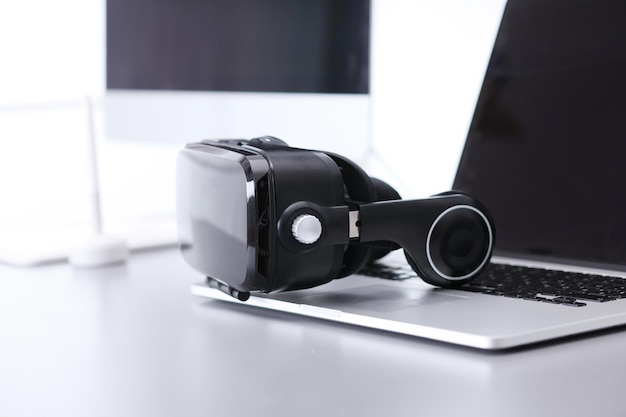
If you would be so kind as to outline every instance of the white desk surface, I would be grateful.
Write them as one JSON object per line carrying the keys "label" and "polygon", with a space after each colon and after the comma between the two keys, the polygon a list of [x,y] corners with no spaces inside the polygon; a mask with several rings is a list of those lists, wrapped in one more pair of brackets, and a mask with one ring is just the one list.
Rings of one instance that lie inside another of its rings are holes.
{"label": "white desk surface", "polygon": [[490,353],[354,327],[202,299],[190,294],[189,284],[203,279],[185,265],[175,249],[133,255],[127,264],[95,270],[75,270],[64,264],[25,269],[0,266],[0,416],[117,416],[404,416],[626,416],[623,391],[626,383],[626,330],[614,330],[509,352]]}

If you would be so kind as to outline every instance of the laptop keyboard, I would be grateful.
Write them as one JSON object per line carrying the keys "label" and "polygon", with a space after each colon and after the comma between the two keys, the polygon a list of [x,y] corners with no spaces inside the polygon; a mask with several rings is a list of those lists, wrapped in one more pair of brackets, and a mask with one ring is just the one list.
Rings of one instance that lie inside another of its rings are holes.
{"label": "laptop keyboard", "polygon": [[[586,306],[588,302],[606,302],[626,298],[626,279],[616,277],[569,272],[500,264],[490,264],[483,273],[471,282],[456,289],[472,292],[548,303],[574,307],[581,307]],[[418,276],[407,266],[393,266],[378,264],[372,264],[360,271],[360,274],[388,279],[399,280]]]}

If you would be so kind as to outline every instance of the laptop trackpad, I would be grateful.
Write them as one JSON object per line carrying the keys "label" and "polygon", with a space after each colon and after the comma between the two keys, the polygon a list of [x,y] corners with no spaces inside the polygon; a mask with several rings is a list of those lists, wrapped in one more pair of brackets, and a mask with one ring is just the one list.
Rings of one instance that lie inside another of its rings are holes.
{"label": "laptop trackpad", "polygon": [[390,312],[430,304],[462,300],[466,297],[447,294],[434,290],[426,290],[399,288],[392,286],[379,284],[347,289],[324,292],[301,296],[296,300],[288,300],[284,297],[275,297],[290,301],[344,311],[367,310],[367,311]]}

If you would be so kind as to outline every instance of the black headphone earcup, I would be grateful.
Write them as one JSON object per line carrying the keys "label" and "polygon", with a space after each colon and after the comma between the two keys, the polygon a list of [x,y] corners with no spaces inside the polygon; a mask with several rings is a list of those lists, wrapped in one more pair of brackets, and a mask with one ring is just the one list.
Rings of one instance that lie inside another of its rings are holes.
{"label": "black headphone earcup", "polygon": [[[381,201],[400,200],[401,198],[400,194],[391,186],[387,183],[377,178],[370,177],[377,194],[377,201]],[[399,248],[399,246],[390,242],[374,242],[372,245],[372,249],[369,256],[368,262],[372,262],[385,256],[390,253],[390,252]]]}

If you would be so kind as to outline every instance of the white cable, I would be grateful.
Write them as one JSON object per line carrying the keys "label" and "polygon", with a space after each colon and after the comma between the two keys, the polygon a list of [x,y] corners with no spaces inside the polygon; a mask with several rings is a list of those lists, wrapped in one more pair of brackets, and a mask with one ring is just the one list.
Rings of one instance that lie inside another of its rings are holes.
{"label": "white cable", "polygon": [[103,235],[102,218],[100,195],[100,185],[98,163],[98,154],[95,130],[95,118],[92,99],[88,95],[85,99],[86,120],[87,126],[86,139],[88,164],[89,195],[91,202],[91,218],[93,235],[84,240],[70,250],[68,260],[74,267],[96,267],[125,261],[128,255],[128,248],[125,240],[120,237]]}

